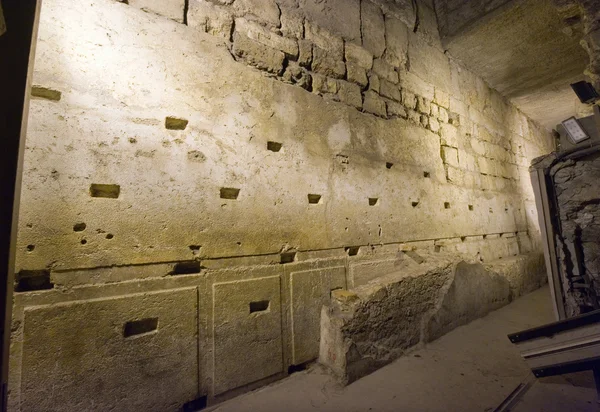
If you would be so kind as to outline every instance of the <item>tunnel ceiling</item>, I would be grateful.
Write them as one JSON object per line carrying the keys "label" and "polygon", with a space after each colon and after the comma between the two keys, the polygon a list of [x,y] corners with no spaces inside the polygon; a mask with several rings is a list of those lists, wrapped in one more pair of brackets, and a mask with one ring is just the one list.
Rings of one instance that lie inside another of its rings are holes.
{"label": "tunnel ceiling", "polygon": [[436,0],[436,10],[444,46],[453,57],[482,77],[492,86],[532,118],[548,129],[555,127],[557,123],[586,109],[579,102],[570,88],[570,83],[585,79],[583,73],[588,63],[588,55],[579,43],[580,36],[566,27],[557,10],[550,0],[484,0],[477,3],[459,0]]}

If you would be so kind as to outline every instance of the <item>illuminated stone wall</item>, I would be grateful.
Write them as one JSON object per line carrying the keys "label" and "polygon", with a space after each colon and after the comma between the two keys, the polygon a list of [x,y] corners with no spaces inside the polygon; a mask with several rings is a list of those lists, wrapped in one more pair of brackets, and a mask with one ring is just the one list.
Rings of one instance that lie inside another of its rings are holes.
{"label": "illuminated stone wall", "polygon": [[[424,2],[414,11],[411,1],[306,0],[130,1],[93,0],[83,3],[64,0],[44,0],[34,74],[19,229],[10,394],[13,409],[50,410],[59,402],[65,410],[108,410],[173,409],[196,398],[217,401],[286,375],[289,367],[316,359],[319,351],[319,315],[332,290],[368,284],[397,269],[406,251],[421,250],[476,262],[539,262],[537,219],[527,169],[530,159],[553,150],[550,137],[475,75],[461,68],[441,50],[433,10]],[[519,286],[525,278],[543,279],[543,268],[537,263],[531,271],[508,273],[513,297],[531,289]],[[444,290],[427,291],[441,302]]]}

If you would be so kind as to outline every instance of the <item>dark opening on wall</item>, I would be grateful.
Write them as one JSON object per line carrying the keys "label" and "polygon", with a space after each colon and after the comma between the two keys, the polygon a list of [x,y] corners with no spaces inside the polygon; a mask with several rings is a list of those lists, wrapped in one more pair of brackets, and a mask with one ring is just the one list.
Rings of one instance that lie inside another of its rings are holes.
{"label": "dark opening on wall", "polygon": [[125,338],[147,334],[152,332],[157,331],[158,325],[158,318],[157,317],[153,318],[148,318],[140,320],[125,322],[123,329],[123,335]]}

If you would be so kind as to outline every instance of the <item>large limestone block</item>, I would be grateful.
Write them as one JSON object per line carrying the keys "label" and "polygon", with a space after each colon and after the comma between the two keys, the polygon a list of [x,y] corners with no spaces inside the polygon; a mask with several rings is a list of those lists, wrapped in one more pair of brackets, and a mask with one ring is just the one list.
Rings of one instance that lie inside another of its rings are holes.
{"label": "large limestone block", "polygon": [[291,269],[290,280],[291,312],[291,324],[293,345],[292,364],[297,365],[310,361],[318,357],[320,336],[320,319],[321,307],[329,301],[332,290],[346,287],[345,266],[320,269],[298,270]]}
{"label": "large limestone block", "polygon": [[436,339],[459,326],[466,324],[485,315],[490,312],[503,306],[510,302],[510,289],[509,282],[503,277],[496,273],[489,271],[480,264],[470,264],[462,262],[456,266],[453,280],[443,299],[440,307],[430,320],[427,331],[429,342]]}
{"label": "large limestone block", "polygon": [[184,18],[185,0],[128,0],[128,4],[135,7],[158,14],[176,21],[182,23],[184,22]]}
{"label": "large limestone block", "polygon": [[451,75],[449,62],[447,57],[442,50],[430,45],[419,35],[409,32],[409,39],[408,55],[410,63],[410,71],[417,76],[423,76],[426,72],[426,78],[429,83],[443,91],[450,91],[451,83]]}
{"label": "large limestone block", "polygon": [[391,362],[403,354],[405,350],[419,343],[422,334],[421,325],[438,300],[440,291],[450,278],[453,267],[451,260],[446,257],[423,254],[421,264],[406,256],[407,266],[387,273],[375,281],[347,291],[335,293],[331,303],[323,307],[321,318],[321,339],[319,361],[331,369],[334,374],[344,384],[348,384]]}
{"label": "large limestone block", "polygon": [[217,283],[213,285],[214,324],[213,328],[214,368],[213,391],[215,396],[227,391],[271,376],[283,372],[283,362],[282,357],[283,349],[281,323],[282,319],[279,275],[254,279]]}
{"label": "large limestone block", "polygon": [[123,411],[158,410],[177,410],[185,403],[198,396],[197,295],[196,287],[160,292],[129,295],[105,299],[86,300],[25,308],[24,324],[21,395],[22,410],[31,411],[83,410],[94,411],[118,410]]}

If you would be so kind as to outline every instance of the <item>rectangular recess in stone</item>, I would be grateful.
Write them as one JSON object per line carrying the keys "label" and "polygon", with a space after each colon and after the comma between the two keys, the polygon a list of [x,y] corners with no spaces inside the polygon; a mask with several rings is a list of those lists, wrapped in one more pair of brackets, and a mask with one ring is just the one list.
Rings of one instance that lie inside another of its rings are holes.
{"label": "rectangular recess in stone", "polygon": [[468,205],[468,207],[469,211],[473,211],[474,209],[473,205]]}
{"label": "rectangular recess in stone", "polygon": [[298,271],[290,273],[292,344],[292,364],[299,365],[317,358],[319,354],[320,330],[320,315],[322,306],[329,301],[332,289],[346,288],[346,272],[345,267],[338,266],[329,268]]}
{"label": "rectangular recess in stone", "polygon": [[91,197],[104,198],[117,199],[120,194],[120,186],[115,184],[91,184],[89,189]]}
{"label": "rectangular recess in stone", "polygon": [[295,262],[296,258],[296,252],[285,252],[280,254],[280,263],[282,264],[286,264]]}
{"label": "rectangular recess in stone", "polygon": [[419,204],[419,202],[418,201],[415,201],[411,202],[412,207],[414,208],[418,206]]}
{"label": "rectangular recess in stone", "polygon": [[268,310],[270,306],[270,302],[267,300],[260,300],[262,301],[250,302],[249,307],[249,311],[250,313],[263,312],[268,311]]}
{"label": "rectangular recess in stone", "polygon": [[33,85],[31,92],[31,96],[49,100],[54,101],[60,101],[62,94],[60,91],[53,89],[36,85]]}
{"label": "rectangular recess in stone", "polygon": [[188,120],[181,118],[168,116],[165,120],[165,125],[166,129],[171,130],[185,130],[188,124]]}
{"label": "rectangular recess in stone", "polygon": [[134,337],[135,336],[146,335],[153,332],[157,332],[158,328],[158,317],[150,318],[132,321],[129,321],[124,324],[123,331],[123,336],[126,338]]}
{"label": "rectangular recess in stone", "polygon": [[25,292],[32,291],[53,289],[54,285],[50,279],[50,272],[47,270],[21,270],[15,274],[15,286],[14,288],[15,292]]}
{"label": "rectangular recess in stone", "polygon": [[444,202],[444,208],[446,209],[450,209],[450,207],[451,207],[449,202]]}
{"label": "rectangular recess in stone", "polygon": [[430,173],[428,172],[423,172],[424,179],[425,178],[430,178]]}
{"label": "rectangular recess in stone", "polygon": [[171,275],[199,274],[202,268],[199,261],[186,261],[184,262],[179,262],[174,265]]}
{"label": "rectangular recess in stone", "polygon": [[370,206],[374,206],[378,204],[379,200],[378,198],[370,198],[368,199],[369,205]]}
{"label": "rectangular recess in stone", "polygon": [[282,143],[272,141],[268,141],[267,144],[267,149],[270,151],[274,152],[278,152],[280,151],[282,147]]}
{"label": "rectangular recess in stone", "polygon": [[355,256],[359,254],[360,250],[360,246],[354,246],[350,247],[346,247],[345,250],[348,256]]}
{"label": "rectangular recess in stone", "polygon": [[391,169],[393,167],[394,163],[388,162],[386,162],[386,167],[387,169]]}
{"label": "rectangular recess in stone", "polygon": [[237,199],[239,195],[240,189],[236,188],[221,188],[220,191],[220,198],[224,199],[235,200]]}
{"label": "rectangular recess in stone", "polygon": [[[283,345],[281,324],[282,320],[280,282],[279,275],[260,278],[218,283],[213,284],[213,336],[214,358],[213,391],[215,396],[231,390],[266,378],[284,372],[283,357]],[[249,316],[248,302],[260,302],[261,300],[270,302],[268,311],[260,312],[260,316]]]}
{"label": "rectangular recess in stone", "polygon": [[[107,411],[175,410],[198,395],[198,305],[197,288],[191,287],[167,291],[140,293],[103,299],[83,300],[25,308],[23,326],[23,344],[21,406],[26,411],[55,411],[60,404],[60,410]],[[130,320],[159,317],[161,333],[150,333],[141,338],[124,339],[122,326]],[[102,293],[104,287],[98,287],[98,294]]]}
{"label": "rectangular recess in stone", "polygon": [[320,203],[322,196],[317,194],[308,194],[308,200],[309,204],[320,204]]}

